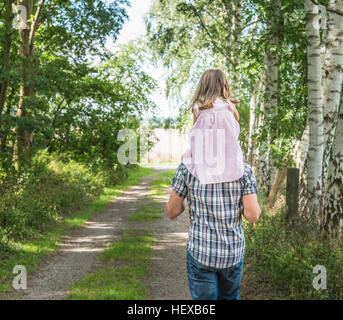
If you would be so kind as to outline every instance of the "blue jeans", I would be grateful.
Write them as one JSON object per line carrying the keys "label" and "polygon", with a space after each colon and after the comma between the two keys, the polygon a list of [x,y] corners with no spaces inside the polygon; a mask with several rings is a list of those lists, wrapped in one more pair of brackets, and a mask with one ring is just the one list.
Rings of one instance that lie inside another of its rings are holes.
{"label": "blue jeans", "polygon": [[188,281],[191,295],[193,300],[240,300],[239,290],[243,271],[243,259],[237,264],[231,267],[223,269],[218,269],[203,265],[193,258],[191,254],[187,251],[187,263]]}

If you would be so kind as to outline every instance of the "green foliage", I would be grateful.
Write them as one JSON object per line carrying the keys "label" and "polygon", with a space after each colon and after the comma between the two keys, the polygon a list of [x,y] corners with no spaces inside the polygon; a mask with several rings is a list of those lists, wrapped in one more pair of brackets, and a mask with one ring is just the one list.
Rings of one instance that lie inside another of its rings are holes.
{"label": "green foliage", "polygon": [[73,160],[63,161],[55,155],[50,155],[46,152],[40,152],[34,157],[30,168],[2,179],[1,183],[0,216],[1,238],[4,240],[19,240],[43,231],[53,223],[56,223],[60,217],[67,217],[72,212],[81,208],[92,199],[102,193],[105,186],[112,185],[124,180],[127,175],[127,170],[120,166],[117,170],[113,169],[111,173],[107,168],[95,172],[83,165],[78,163]]}
{"label": "green foliage", "polygon": [[95,176],[85,167],[72,161],[65,163],[61,163],[45,153],[37,155],[32,162],[32,166],[26,170],[20,172],[15,176],[9,177],[5,187],[1,189],[2,196],[0,202],[0,225],[3,239],[13,239],[18,240],[42,231],[53,222],[56,222],[59,216],[67,216],[69,213],[78,209],[82,206],[91,198],[99,194],[104,187],[104,183],[99,176]]}
{"label": "green foliage", "polygon": [[[33,132],[33,155],[39,150],[47,148],[49,152],[68,153],[73,160],[89,165],[93,168],[108,168],[109,172],[118,171],[117,151],[121,142],[116,139],[120,129],[127,128],[136,132],[143,114],[156,107],[149,97],[157,83],[143,70],[144,48],[138,42],[115,48],[115,53],[111,53],[104,47],[110,36],[114,42],[127,18],[126,9],[129,2],[125,0],[103,1],[76,0],[78,1],[45,1],[42,9],[40,23],[34,39],[35,52],[26,84],[35,93],[24,99],[25,116],[16,116],[19,101],[21,81],[24,75],[21,66],[23,62],[18,54],[20,44],[18,31],[13,28],[9,34],[2,31],[10,27],[4,20],[4,15],[0,15],[0,87],[6,87],[6,99],[0,107],[0,161],[7,170],[12,166],[13,146],[16,137],[14,128],[25,129]],[[10,43],[10,52],[9,61],[4,61],[5,44]],[[33,0],[35,12],[38,3]]]}
{"label": "green foliage", "polygon": [[[297,223],[292,227],[286,224],[284,216],[284,212],[271,216],[264,213],[256,226],[247,224],[245,229],[246,243],[246,263],[250,265],[250,272],[255,272],[255,278],[268,279],[269,285],[272,285],[278,295],[278,299],[334,299],[341,300],[343,289],[343,250],[340,242],[334,239],[321,239],[316,231],[316,226],[301,222]],[[316,275],[312,269],[317,265],[323,265],[327,270],[327,290],[315,290],[312,284],[313,280]],[[266,286],[260,280],[259,286]]]}
{"label": "green foliage", "polygon": [[[170,0],[154,1],[146,20],[148,31],[148,43],[156,59],[161,60],[168,70],[167,95],[171,95],[180,107],[178,122],[180,130],[191,127],[190,115],[185,112],[190,97],[203,71],[210,68],[220,68],[226,71],[231,87],[234,74],[239,82],[240,92],[233,92],[233,97],[239,97],[240,103],[239,107],[241,132],[240,140],[243,151],[248,151],[250,101],[256,84],[262,82],[264,69],[266,52],[277,51],[279,59],[279,91],[278,104],[273,107],[273,115],[265,115],[267,120],[255,138],[258,143],[256,149],[269,133],[272,139],[271,154],[279,166],[285,159],[290,159],[290,154],[293,150],[294,140],[299,139],[304,129],[307,117],[306,78],[306,47],[304,10],[302,1],[281,0],[281,16],[276,18],[273,12],[273,1],[259,0],[242,0],[241,31],[239,38],[232,42],[232,34],[228,32],[234,19],[225,5],[232,6],[239,1]],[[279,38],[279,42],[276,46],[271,40],[276,34]],[[270,22],[277,20],[275,29],[270,27]],[[187,89],[188,94],[181,96],[181,91]],[[260,104],[263,97],[263,91],[259,95]],[[236,43],[238,50],[232,49]]]}
{"label": "green foliage", "polygon": [[[54,253],[61,238],[66,235],[75,227],[80,227],[96,213],[105,209],[109,201],[114,199],[125,189],[131,185],[135,184],[144,176],[151,174],[153,170],[148,168],[131,167],[126,178],[121,178],[120,183],[110,185],[104,188],[106,171],[98,175],[94,173],[90,175],[89,169],[72,161],[61,160],[61,156],[52,156],[45,153],[36,156],[34,170],[38,171],[35,177],[23,178],[21,185],[15,180],[20,178],[12,175],[12,180],[0,178],[0,278],[0,293],[11,289],[12,270],[14,265],[21,264],[26,266],[28,272],[33,271],[46,255]],[[11,216],[7,214],[7,209],[12,210]],[[28,196],[25,198],[21,197],[24,192]],[[24,208],[27,210],[22,212],[18,208]],[[11,196],[12,191],[19,192]],[[37,183],[36,188],[30,185]],[[66,190],[73,193],[69,195]],[[30,183],[25,179],[30,179]]]}
{"label": "green foliage", "polygon": [[156,117],[154,116],[151,120],[150,118],[150,123],[152,128],[158,128],[169,129],[173,129],[177,128],[177,120],[174,119],[169,117],[167,118],[162,118]]}

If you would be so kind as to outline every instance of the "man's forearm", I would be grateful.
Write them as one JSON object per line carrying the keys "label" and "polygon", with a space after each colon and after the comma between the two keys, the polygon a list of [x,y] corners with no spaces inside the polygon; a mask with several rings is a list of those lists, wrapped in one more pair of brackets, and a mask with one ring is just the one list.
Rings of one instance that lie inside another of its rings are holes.
{"label": "man's forearm", "polygon": [[167,215],[170,219],[174,219],[184,212],[185,208],[184,201],[184,199],[180,197],[179,198],[173,190],[171,193],[170,199],[166,205],[166,209]]}

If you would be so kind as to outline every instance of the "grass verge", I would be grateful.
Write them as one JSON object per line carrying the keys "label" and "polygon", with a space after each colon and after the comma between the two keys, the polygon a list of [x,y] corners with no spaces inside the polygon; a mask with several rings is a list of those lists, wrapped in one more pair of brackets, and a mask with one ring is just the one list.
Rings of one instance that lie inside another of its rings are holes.
{"label": "grass verge", "polygon": [[160,198],[165,196],[166,189],[171,185],[171,180],[175,173],[172,169],[161,173],[157,175],[157,179],[153,180],[151,184],[149,196],[152,199],[144,206],[138,208],[138,212],[131,215],[128,218],[129,221],[147,221],[162,218],[162,211],[161,207]]}
{"label": "grass verge", "polygon": [[15,265],[21,265],[25,266],[28,273],[32,272],[39,264],[43,258],[55,252],[61,238],[69,233],[75,227],[80,227],[96,213],[106,208],[109,201],[114,199],[123,191],[130,186],[137,183],[142,177],[151,174],[154,170],[147,168],[140,168],[129,170],[128,177],[123,182],[112,187],[106,187],[101,195],[81,209],[71,214],[66,218],[60,218],[54,225],[47,229],[40,235],[29,239],[17,241],[12,240],[1,247],[0,274],[0,293],[1,295],[11,290],[13,276],[12,271]]}
{"label": "grass verge", "polygon": [[[260,291],[262,299],[313,300],[324,300],[328,299],[339,300],[343,299],[343,247],[341,242],[337,239],[327,237],[326,240],[320,237],[315,226],[307,222],[299,221],[292,227],[286,223],[284,210],[272,215],[264,210],[259,221],[256,225],[245,225],[246,248],[246,264],[249,265],[248,276],[250,284],[255,283],[255,289]],[[327,282],[327,289],[316,290],[312,283],[320,273],[313,272],[316,266],[324,266],[326,270]]]}
{"label": "grass verge", "polygon": [[165,196],[165,192],[167,188],[171,186],[171,180],[174,176],[175,172],[175,170],[169,170],[161,173],[157,175],[157,179],[153,180],[151,185],[150,192],[150,197],[154,199],[158,199]]}
{"label": "grass verge", "polygon": [[73,300],[144,300],[148,299],[147,289],[142,282],[148,271],[148,266],[152,252],[151,247],[155,241],[151,231],[141,230],[126,229],[121,231],[122,239],[112,242],[99,258],[105,262],[104,267],[89,275],[70,288],[68,299]]}

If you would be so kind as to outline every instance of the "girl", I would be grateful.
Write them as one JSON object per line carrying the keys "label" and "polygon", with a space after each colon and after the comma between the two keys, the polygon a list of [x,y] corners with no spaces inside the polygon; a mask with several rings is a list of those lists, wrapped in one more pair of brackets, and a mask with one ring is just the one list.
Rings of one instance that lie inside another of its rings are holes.
{"label": "girl", "polygon": [[201,184],[210,184],[234,181],[239,179],[243,176],[244,170],[244,157],[238,141],[240,130],[238,122],[239,116],[235,105],[239,102],[231,98],[229,85],[225,75],[221,70],[216,69],[206,71],[202,76],[198,85],[190,106],[193,112],[194,120],[194,125],[190,132],[190,148],[182,155],[182,161],[187,168],[193,175],[199,179]]}

